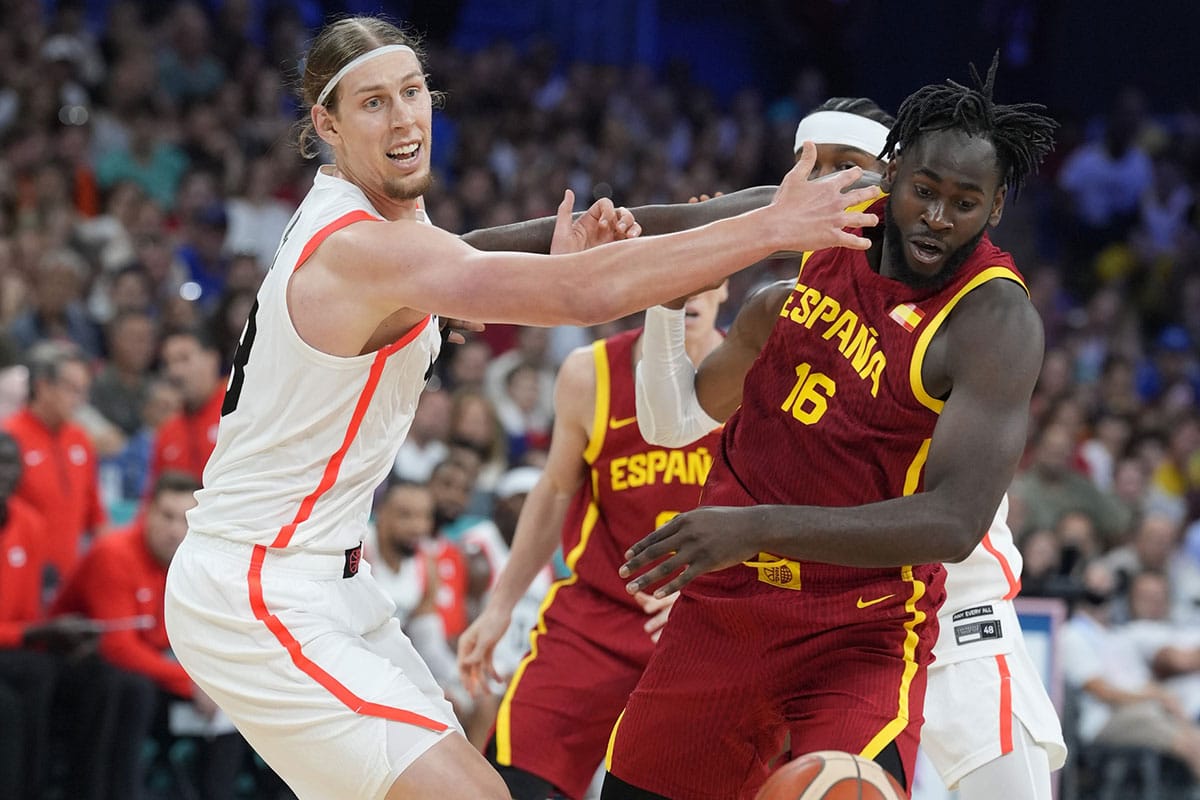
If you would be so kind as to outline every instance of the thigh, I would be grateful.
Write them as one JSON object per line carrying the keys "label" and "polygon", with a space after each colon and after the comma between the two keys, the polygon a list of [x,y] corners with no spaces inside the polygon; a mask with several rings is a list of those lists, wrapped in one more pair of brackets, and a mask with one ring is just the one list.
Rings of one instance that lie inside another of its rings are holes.
{"label": "thigh", "polygon": [[[579,616],[567,621],[555,617],[547,618],[534,636],[530,652],[517,668],[500,707],[495,726],[495,761],[500,767],[511,766],[541,777],[571,797],[581,797],[603,760],[611,729],[643,672],[645,661],[621,658],[618,643],[597,641],[577,629],[588,616]],[[631,631],[624,635],[645,635],[641,628],[645,618],[634,609],[606,608],[602,613],[626,616]]]}
{"label": "thigh", "polygon": [[[777,649],[770,673],[774,680],[770,695],[786,716],[792,756],[827,749],[846,751],[880,762],[904,785],[911,786],[921,729],[931,652],[937,633],[936,617],[929,606],[922,607],[925,585],[908,577],[898,583],[889,577],[885,582],[830,587],[828,591],[809,598],[807,605],[791,615],[794,628],[806,623],[807,634]],[[862,604],[863,596],[884,598],[881,602]]]}
{"label": "thigh", "polygon": [[921,746],[948,788],[955,788],[963,776],[1012,750],[1013,732],[1012,685],[1008,656],[1001,655],[975,658],[930,669]]}
{"label": "thigh", "polygon": [[245,565],[218,556],[173,565],[167,603],[168,626],[176,655],[192,677],[228,715],[262,758],[302,797],[381,797],[407,767],[456,727],[452,712],[443,698],[431,696],[432,678],[390,615],[390,607],[371,582],[349,580],[307,580],[280,572],[262,576],[262,596],[271,614],[269,624],[255,616],[245,588]]}
{"label": "thigh", "polygon": [[1038,744],[1032,735],[1018,719],[1013,721],[1013,749],[1000,758],[991,760],[962,777],[958,784],[960,795],[971,800],[1011,800],[1016,797],[1031,800],[1051,800],[1052,794],[1050,775],[1051,768],[1046,749]]}
{"label": "thigh", "polygon": [[[624,783],[658,796],[696,800],[729,800],[738,796],[747,775],[766,766],[761,752],[776,750],[780,742],[765,741],[780,735],[778,721],[761,702],[759,675],[763,666],[756,662],[759,628],[753,598],[701,598],[686,591],[673,607],[670,624],[666,626],[646,669],[612,732],[606,765],[609,772]],[[606,782],[605,796],[613,796]]]}

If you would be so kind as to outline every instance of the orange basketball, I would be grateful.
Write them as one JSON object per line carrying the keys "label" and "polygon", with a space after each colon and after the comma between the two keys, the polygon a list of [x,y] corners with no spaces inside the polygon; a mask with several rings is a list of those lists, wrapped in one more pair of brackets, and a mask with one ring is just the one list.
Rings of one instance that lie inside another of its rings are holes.
{"label": "orange basketball", "polygon": [[820,751],[804,755],[786,764],[771,775],[756,796],[756,800],[906,800],[907,794],[894,778],[875,762],[842,751]]}

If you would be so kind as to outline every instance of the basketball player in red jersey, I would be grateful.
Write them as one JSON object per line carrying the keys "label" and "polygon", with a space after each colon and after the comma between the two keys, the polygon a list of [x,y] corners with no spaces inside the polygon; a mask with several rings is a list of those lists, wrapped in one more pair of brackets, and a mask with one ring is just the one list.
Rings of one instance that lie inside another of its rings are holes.
{"label": "basketball player in red jersey", "polygon": [[[886,216],[887,228],[865,255],[824,251],[805,257],[799,279],[785,298],[760,295],[749,302],[726,340],[702,363],[693,380],[699,407],[669,416],[728,420],[700,509],[682,514],[633,547],[623,574],[633,576],[628,591],[684,589],[652,661],[612,733],[604,798],[723,798],[752,796],[789,733],[792,754],[835,748],[875,758],[906,786],[910,783],[922,715],[925,675],[943,591],[941,562],[963,559],[980,541],[1012,477],[1025,440],[1028,402],[1042,359],[1042,328],[1009,255],[990,244],[985,229],[999,222],[1008,186],[1016,188],[1050,148],[1054,123],[1031,105],[1001,106],[991,100],[995,66],[977,90],[954,84],[926,86],[906,100],[886,141],[888,199],[870,207]],[[648,319],[643,371],[678,368]]]}
{"label": "basketball player in red jersey", "polygon": [[[465,684],[478,687],[489,678],[500,680],[492,665],[492,652],[510,624],[514,606],[561,542],[571,576],[552,585],[531,638],[531,650],[512,675],[486,753],[517,800],[582,797],[602,760],[611,729],[649,659],[672,598],[631,597],[618,573],[628,547],[678,512],[695,507],[718,444],[719,431],[679,448],[653,447],[642,438],[636,423],[634,368],[641,351],[639,329],[600,340],[567,356],[558,374],[555,392],[555,423],[546,468],[527,499],[519,520],[510,558],[483,612],[459,640],[459,660]],[[699,361],[716,347],[723,335],[714,327],[718,306],[728,296],[725,285],[686,299],[686,346],[690,357]]]}

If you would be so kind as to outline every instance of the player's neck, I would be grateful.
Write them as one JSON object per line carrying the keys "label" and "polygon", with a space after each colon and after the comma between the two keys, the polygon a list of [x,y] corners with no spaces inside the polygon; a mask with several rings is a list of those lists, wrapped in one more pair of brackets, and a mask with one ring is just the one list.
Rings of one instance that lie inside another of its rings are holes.
{"label": "player's neck", "polygon": [[692,364],[698,367],[701,362],[719,345],[723,338],[720,332],[713,327],[696,336],[690,336],[685,339],[685,350]]}

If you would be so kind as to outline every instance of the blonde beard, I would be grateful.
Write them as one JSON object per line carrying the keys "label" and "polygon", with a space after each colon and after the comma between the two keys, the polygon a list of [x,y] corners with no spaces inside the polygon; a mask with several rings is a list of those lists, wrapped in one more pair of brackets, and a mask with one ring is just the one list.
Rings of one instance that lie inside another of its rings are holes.
{"label": "blonde beard", "polygon": [[391,200],[401,201],[414,200],[426,194],[432,185],[433,181],[432,171],[419,177],[397,180],[386,181],[383,187],[383,193]]}

